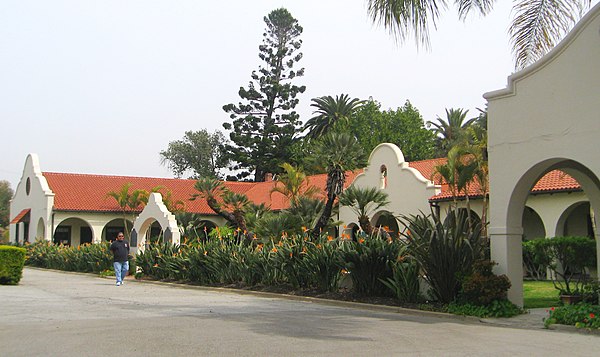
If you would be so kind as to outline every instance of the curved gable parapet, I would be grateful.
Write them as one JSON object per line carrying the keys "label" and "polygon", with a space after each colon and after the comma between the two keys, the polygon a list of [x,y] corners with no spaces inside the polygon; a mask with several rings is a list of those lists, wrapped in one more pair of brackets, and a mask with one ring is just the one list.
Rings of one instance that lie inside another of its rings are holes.
{"label": "curved gable parapet", "polygon": [[507,85],[505,88],[484,93],[483,97],[488,100],[491,100],[508,96],[512,96],[516,94],[516,84],[521,80],[532,75],[541,70],[550,64],[571,46],[585,31],[592,31],[598,38],[598,44],[600,44],[600,26],[591,26],[600,15],[600,2],[590,10],[574,27],[554,48],[536,62],[525,68],[517,72],[510,75],[507,79]]}
{"label": "curved gable parapet", "polygon": [[384,151],[390,152],[393,158],[395,155],[395,161],[399,164],[404,163],[405,159],[403,153],[397,145],[390,143],[381,143],[374,148],[371,153],[368,160],[369,164],[373,161],[375,157],[380,157]]}
{"label": "curved gable parapet", "polygon": [[[50,189],[49,185],[41,170],[41,168],[38,155],[34,153],[29,153],[26,159],[21,178],[15,190],[15,197],[18,193],[23,192],[23,194],[28,195],[27,190],[31,189],[33,184],[37,184],[43,195],[48,196],[55,196],[54,192]],[[27,180],[30,179],[29,183],[30,187],[27,189]]]}
{"label": "curved gable parapet", "polygon": [[166,207],[162,200],[162,195],[159,193],[151,193],[148,202],[141,213],[136,219],[133,228],[136,232],[140,232],[148,227],[142,227],[148,220],[153,219],[158,222],[163,230],[170,228],[172,230],[178,230],[177,222],[174,216]]}
{"label": "curved gable parapet", "polygon": [[134,229],[139,232],[143,223],[147,220],[151,218],[155,219],[161,226],[163,230],[169,227],[175,229],[177,228],[177,225],[175,217],[166,207],[162,200],[162,195],[159,193],[151,193],[148,202],[141,213],[136,219],[134,225]]}
{"label": "curved gable parapet", "polygon": [[[385,166],[387,175],[393,180],[407,171],[419,182],[425,184],[427,189],[440,187],[430,180],[424,177],[420,171],[409,166],[409,163],[405,161],[404,155],[401,150],[397,145],[390,143],[382,143],[374,148],[369,157],[367,166],[362,173],[357,176],[353,183],[360,185],[366,184],[370,186],[376,186],[376,181],[380,180],[381,172],[381,168]],[[361,182],[366,180],[366,183]]]}

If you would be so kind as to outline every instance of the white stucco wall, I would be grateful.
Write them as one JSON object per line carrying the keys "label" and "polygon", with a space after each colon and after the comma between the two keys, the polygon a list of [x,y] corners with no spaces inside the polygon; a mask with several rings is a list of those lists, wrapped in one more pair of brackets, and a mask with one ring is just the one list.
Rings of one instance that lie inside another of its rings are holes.
{"label": "white stucco wall", "polygon": [[[50,240],[52,235],[50,225],[51,214],[54,201],[54,194],[50,189],[46,180],[43,176],[40,168],[38,155],[34,154],[28,154],[26,160],[21,178],[16,188],[14,196],[10,203],[10,221],[14,218],[24,209],[31,209],[30,215],[29,234],[29,242],[33,242],[38,238]],[[11,224],[9,239],[11,243],[16,241],[16,224]],[[18,241],[22,243],[24,235],[24,224],[20,222],[19,234]],[[38,237],[38,225],[41,219],[44,226],[43,233],[43,237]],[[27,192],[27,182],[29,180],[30,186],[29,192]]]}
{"label": "white stucco wall", "polygon": [[544,173],[552,169],[560,168],[575,178],[582,186],[596,212],[600,206],[600,161],[594,148],[600,133],[600,67],[600,4],[595,6],[556,48],[533,65],[510,76],[507,88],[485,94],[488,101],[488,142],[490,174],[490,230],[492,246],[492,258],[500,264],[498,272],[507,274],[513,283],[508,297],[514,302],[522,305],[522,270],[520,237],[523,231],[521,224],[522,210],[530,188]]}
{"label": "white stucco wall", "polygon": [[[388,199],[391,203],[383,209],[392,213],[397,216],[402,215],[417,214],[421,211],[425,213],[430,213],[429,198],[440,192],[440,188],[427,179],[417,170],[408,166],[401,151],[395,144],[384,143],[377,146],[372,152],[368,161],[368,165],[363,172],[356,177],[352,185],[365,188],[371,187],[382,188],[381,166],[385,165],[387,172],[387,186],[381,190],[388,194]],[[353,223],[358,225],[356,214],[348,207],[341,206],[339,218],[345,226],[349,226]]]}
{"label": "white stucco wall", "polygon": [[136,219],[133,227],[132,240],[136,239],[136,242],[132,242],[133,254],[137,252],[138,249],[143,251],[145,246],[146,234],[148,230],[154,221],[159,223],[163,232],[170,235],[169,239],[172,243],[179,244],[180,242],[180,232],[175,217],[167,208],[164,204],[160,193],[151,193],[147,205]]}

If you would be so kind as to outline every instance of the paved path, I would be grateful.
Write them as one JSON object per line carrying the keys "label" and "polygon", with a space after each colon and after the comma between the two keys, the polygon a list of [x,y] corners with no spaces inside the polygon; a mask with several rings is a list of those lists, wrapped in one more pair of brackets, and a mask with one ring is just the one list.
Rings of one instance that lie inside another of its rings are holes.
{"label": "paved path", "polygon": [[26,268],[19,286],[0,286],[0,356],[301,356],[589,356],[597,353],[600,340],[598,336],[534,329],[519,329],[446,318],[342,307],[282,299],[127,281],[126,286],[116,287],[111,280],[88,275],[63,273]]}

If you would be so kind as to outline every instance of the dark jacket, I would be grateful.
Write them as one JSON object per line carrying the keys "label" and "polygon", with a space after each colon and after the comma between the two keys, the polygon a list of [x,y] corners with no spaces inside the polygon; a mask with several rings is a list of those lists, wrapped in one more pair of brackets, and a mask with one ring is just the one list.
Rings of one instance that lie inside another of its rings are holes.
{"label": "dark jacket", "polygon": [[111,244],[110,249],[113,253],[115,262],[124,262],[128,260],[128,256],[130,249],[129,243],[127,241],[123,240],[116,240]]}

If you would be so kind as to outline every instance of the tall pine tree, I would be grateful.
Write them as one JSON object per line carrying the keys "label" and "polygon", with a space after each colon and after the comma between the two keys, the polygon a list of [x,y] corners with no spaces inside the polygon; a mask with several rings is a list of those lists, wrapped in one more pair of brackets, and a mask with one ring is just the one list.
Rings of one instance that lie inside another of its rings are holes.
{"label": "tall pine tree", "polygon": [[254,181],[264,181],[266,173],[277,173],[281,171],[281,164],[290,160],[292,144],[301,130],[299,115],[294,109],[298,103],[297,95],[305,91],[306,87],[293,85],[292,80],[303,75],[304,69],[294,70],[294,66],[302,57],[300,50],[302,42],[299,38],[303,30],[296,20],[284,7],[271,12],[264,19],[267,27],[263,37],[263,41],[259,48],[259,58],[265,63],[253,72],[247,89],[240,87],[239,94],[241,100],[237,105],[229,104],[222,108],[229,114],[232,121],[224,123],[223,127],[230,131],[231,144],[226,147],[228,158],[235,163],[231,169],[242,171],[238,174],[238,179],[243,179],[254,173]]}

